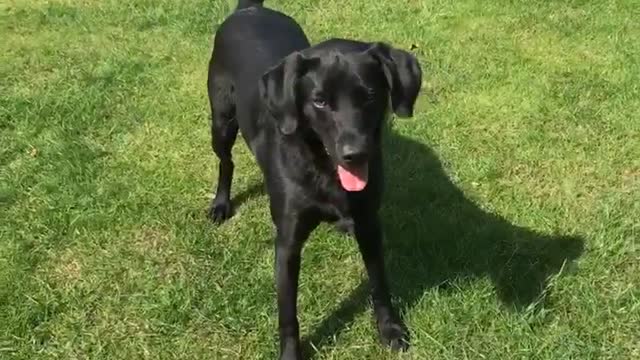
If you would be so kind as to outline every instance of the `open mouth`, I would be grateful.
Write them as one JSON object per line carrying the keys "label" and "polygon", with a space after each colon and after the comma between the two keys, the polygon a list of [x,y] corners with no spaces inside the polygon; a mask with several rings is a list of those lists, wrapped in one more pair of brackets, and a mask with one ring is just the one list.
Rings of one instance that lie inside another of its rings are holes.
{"label": "open mouth", "polygon": [[342,186],[345,190],[352,192],[362,191],[366,187],[368,180],[368,163],[364,162],[363,164],[353,165],[339,165],[337,170],[339,179]]}
{"label": "open mouth", "polygon": [[[347,191],[354,192],[362,191],[366,187],[368,180],[368,162],[364,162],[359,164],[349,164],[337,165],[337,174],[342,187]],[[324,146],[325,153],[330,157],[330,151]]]}

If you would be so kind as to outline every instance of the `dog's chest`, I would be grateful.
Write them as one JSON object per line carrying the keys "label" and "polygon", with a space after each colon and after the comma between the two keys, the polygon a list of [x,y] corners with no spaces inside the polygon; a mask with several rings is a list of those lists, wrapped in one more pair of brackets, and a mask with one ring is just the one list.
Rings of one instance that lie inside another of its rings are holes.
{"label": "dog's chest", "polygon": [[313,186],[314,190],[310,195],[308,204],[314,212],[319,213],[324,220],[334,221],[338,219],[351,217],[349,199],[346,192],[342,188],[339,183],[335,174],[322,172],[316,175]]}

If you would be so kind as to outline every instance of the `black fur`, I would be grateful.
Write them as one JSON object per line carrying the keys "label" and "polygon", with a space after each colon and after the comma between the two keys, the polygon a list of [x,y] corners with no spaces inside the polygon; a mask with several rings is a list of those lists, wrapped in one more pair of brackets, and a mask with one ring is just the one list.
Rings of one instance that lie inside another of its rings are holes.
{"label": "black fur", "polygon": [[[233,173],[231,150],[240,128],[263,173],[270,202],[271,216],[276,228],[276,275],[281,359],[301,359],[296,303],[301,250],[306,239],[321,221],[336,222],[342,229],[355,235],[368,273],[379,334],[383,342],[397,350],[407,348],[408,332],[392,306],[384,269],[381,226],[378,216],[383,186],[381,128],[390,111],[402,117],[411,116],[421,83],[421,68],[413,55],[385,44],[333,39],[311,47],[300,26],[290,17],[261,6],[262,1],[241,0],[237,10],[227,18],[217,31],[209,70],[208,87],[212,113],[212,147],[220,162],[217,188],[208,214],[214,222],[222,222],[231,216],[230,190]],[[346,191],[337,174],[338,165],[356,173],[368,173],[367,185],[359,191]]]}

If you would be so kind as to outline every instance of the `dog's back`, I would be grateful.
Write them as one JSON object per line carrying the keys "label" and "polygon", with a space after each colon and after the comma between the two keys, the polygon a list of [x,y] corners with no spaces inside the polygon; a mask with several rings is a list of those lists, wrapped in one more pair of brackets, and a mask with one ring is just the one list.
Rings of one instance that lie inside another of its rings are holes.
{"label": "dog's back", "polygon": [[259,92],[258,88],[259,80],[266,71],[292,52],[309,47],[308,39],[299,25],[291,18],[279,12],[262,6],[263,1],[247,0],[240,0],[236,9],[219,27],[215,36],[212,58],[209,68],[209,92],[212,108],[218,108],[221,118],[235,119],[245,139],[253,150],[256,146],[254,140],[259,134],[258,122],[259,112],[257,108]]}
{"label": "dog's back", "polygon": [[216,33],[212,64],[216,71],[224,72],[230,75],[236,83],[236,87],[242,88],[244,84],[257,87],[257,80],[267,69],[292,52],[309,46],[308,40],[300,26],[291,18],[277,11],[262,7],[262,0],[240,0],[237,8],[220,26]]}
{"label": "dog's back", "polygon": [[264,4],[264,0],[239,0],[236,9],[237,10],[243,9],[251,7],[260,7]]}

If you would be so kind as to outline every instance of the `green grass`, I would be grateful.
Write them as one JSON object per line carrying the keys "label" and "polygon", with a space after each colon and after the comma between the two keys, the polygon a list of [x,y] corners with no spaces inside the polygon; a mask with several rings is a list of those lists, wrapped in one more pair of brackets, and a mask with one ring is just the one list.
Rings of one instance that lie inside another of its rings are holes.
{"label": "green grass", "polygon": [[[297,18],[314,42],[335,36],[387,41],[405,49],[415,45],[426,76],[414,119],[394,120],[386,142],[388,185],[383,213],[388,261],[394,296],[412,332],[412,351],[399,357],[378,346],[364,286],[364,271],[353,241],[325,226],[318,229],[305,247],[299,301],[301,328],[314,359],[633,359],[640,358],[640,46],[640,7],[635,0],[563,1],[338,1],[266,0],[268,4]],[[272,234],[266,196],[257,190],[261,176],[242,140],[234,150],[236,169],[234,196],[241,199],[235,218],[217,228],[204,218],[217,163],[209,148],[209,112],[205,87],[212,33],[230,9],[230,1],[2,0],[0,10],[0,359],[272,359],[277,353]]]}

